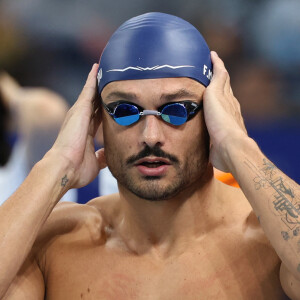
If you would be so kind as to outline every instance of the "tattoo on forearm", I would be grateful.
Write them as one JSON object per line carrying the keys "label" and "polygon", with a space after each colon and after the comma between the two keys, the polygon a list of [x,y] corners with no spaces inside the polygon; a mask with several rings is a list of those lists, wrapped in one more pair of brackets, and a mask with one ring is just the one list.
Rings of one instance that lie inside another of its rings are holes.
{"label": "tattoo on forearm", "polygon": [[61,182],[61,186],[64,186],[62,187],[66,186],[66,185],[69,180],[67,177],[67,175],[66,175],[62,178]]}
{"label": "tattoo on forearm", "polygon": [[289,240],[290,238],[289,233],[285,231],[281,231],[281,234],[284,240]]}
{"label": "tattoo on forearm", "polygon": [[298,264],[297,271],[300,272],[300,264]]}
{"label": "tattoo on forearm", "polygon": [[299,236],[300,234],[300,226],[297,226],[299,227],[295,227],[297,228],[293,230],[293,235],[295,236]]}
{"label": "tattoo on forearm", "polygon": [[297,189],[292,182],[287,184],[282,176],[276,166],[266,159],[263,159],[263,166],[259,169],[253,164],[249,160],[245,161],[245,163],[251,170],[255,172],[256,176],[253,180],[256,190],[265,189],[272,189],[274,192],[273,197],[269,203],[270,208],[273,214],[280,216],[282,221],[292,232],[289,233],[283,230],[281,233],[284,240],[288,240],[293,237],[300,235],[300,197],[295,192],[295,188]]}
{"label": "tattoo on forearm", "polygon": [[281,234],[284,240],[288,240],[294,238],[292,237],[296,237],[300,235],[300,226],[296,227],[293,231],[292,229],[291,234],[290,236],[289,232],[285,231],[281,231]]}

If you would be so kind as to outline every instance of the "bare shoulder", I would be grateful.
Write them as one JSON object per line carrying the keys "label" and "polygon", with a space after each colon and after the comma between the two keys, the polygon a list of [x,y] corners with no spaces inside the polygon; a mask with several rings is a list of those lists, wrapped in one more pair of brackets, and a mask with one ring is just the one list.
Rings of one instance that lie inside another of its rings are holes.
{"label": "bare shoulder", "polygon": [[[40,231],[31,252],[26,259],[23,265],[19,271],[15,279],[8,290],[4,299],[44,299],[45,287],[44,281],[47,276],[47,271],[50,265],[57,260],[60,254],[61,245],[67,245],[68,249],[76,244],[80,245],[93,244],[101,244],[103,240],[102,228],[104,223],[101,211],[93,205],[93,200],[91,204],[83,205],[67,202],[61,202],[55,207]],[[94,201],[95,203],[103,201],[100,198]]]}
{"label": "bare shoulder", "polygon": [[[256,268],[256,272],[263,274],[273,274],[276,278],[273,279],[278,282],[280,262],[280,260],[274,249],[267,238],[260,224],[259,219],[255,214],[250,204],[241,189],[232,187],[225,187],[224,193],[227,197],[228,202],[226,215],[231,219],[227,230],[229,235],[232,239],[231,243],[239,247],[241,255],[251,261],[253,261],[253,266],[257,264]],[[263,262],[263,264],[258,264],[258,262]]]}
{"label": "bare shoulder", "polygon": [[212,245],[218,244],[220,251],[214,251],[216,259],[221,259],[226,266],[230,266],[230,270],[232,271],[242,284],[242,286],[247,295],[250,295],[252,290],[257,292],[260,291],[262,295],[268,295],[269,299],[285,299],[280,282],[279,275],[281,261],[264,233],[259,221],[252,208],[241,189],[223,185],[220,185],[220,191],[219,195],[223,210],[223,220],[210,237]]}
{"label": "bare shoulder", "polygon": [[101,243],[105,237],[104,234],[104,229],[108,219],[109,219],[109,214],[113,209],[111,207],[116,201],[117,195],[111,196],[100,197],[90,201],[86,204],[80,204],[68,202],[62,202],[57,205],[52,212],[41,230],[34,246],[37,251],[34,251],[39,254],[39,256],[44,254],[52,245],[61,242],[69,243],[73,240],[83,243]]}
{"label": "bare shoulder", "polygon": [[260,224],[259,217],[255,215],[255,214],[251,206],[246,197],[240,188],[233,187],[222,184],[221,189],[222,189],[223,201],[226,202],[226,211],[225,215],[227,219],[227,223],[229,228],[235,232],[240,234],[240,237],[244,243],[257,244],[261,245],[267,252],[270,248],[272,252],[274,251],[265,235],[263,230]]}
{"label": "bare shoulder", "polygon": [[234,222],[238,221],[238,220],[242,222],[246,221],[249,226],[256,227],[260,227],[258,218],[255,215],[251,206],[243,192],[240,188],[230,186],[226,184],[219,182],[219,194],[221,194],[222,201],[224,202],[226,208],[231,211],[232,217],[234,218]]}
{"label": "bare shoulder", "polygon": [[63,202],[57,204],[45,223],[40,232],[37,240],[35,246],[40,246],[51,242],[55,238],[74,233],[75,232],[82,227],[87,226],[90,224],[96,225],[96,224],[100,225],[102,220],[101,215],[95,208],[91,206],[68,202]]}

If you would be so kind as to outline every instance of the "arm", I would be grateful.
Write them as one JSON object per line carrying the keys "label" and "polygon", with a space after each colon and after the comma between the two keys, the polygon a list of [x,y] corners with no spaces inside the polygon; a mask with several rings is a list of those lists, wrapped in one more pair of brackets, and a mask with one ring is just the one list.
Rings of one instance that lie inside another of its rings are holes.
{"label": "arm", "polygon": [[[204,109],[205,119],[211,139],[211,148],[210,157],[214,166],[223,171],[232,173],[246,196],[258,218],[265,233],[284,265],[284,271],[281,276],[281,281],[290,273],[290,278],[294,278],[294,285],[300,285],[300,186],[284,174],[264,156],[253,139],[248,137],[241,114],[239,104],[232,92],[229,76],[220,58],[212,51],[212,59],[214,66],[214,77],[204,96]],[[284,284],[285,291],[289,294]]]}
{"label": "arm", "polygon": [[57,138],[53,146],[41,161],[37,163],[21,186],[0,208],[0,299],[4,296],[22,266],[28,257],[39,232],[55,205],[68,189],[81,187],[92,181],[96,176],[101,168],[105,166],[103,159],[103,151],[101,150],[95,154],[93,139],[100,122],[100,115],[93,100],[96,92],[96,81],[97,65],[94,65],[90,73],[85,86],[77,101],[68,113]]}
{"label": "arm", "polygon": [[18,273],[15,277],[9,288],[5,294],[4,298],[0,298],[3,300],[12,300],[31,299],[40,300],[44,299],[45,292],[44,279],[43,275],[34,257],[29,257],[25,262]]}

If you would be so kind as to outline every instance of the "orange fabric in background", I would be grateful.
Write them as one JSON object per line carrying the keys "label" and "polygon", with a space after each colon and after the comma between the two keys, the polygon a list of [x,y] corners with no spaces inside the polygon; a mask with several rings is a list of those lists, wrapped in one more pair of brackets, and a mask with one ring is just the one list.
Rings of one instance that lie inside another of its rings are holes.
{"label": "orange fabric in background", "polygon": [[216,169],[214,169],[214,174],[215,178],[216,178],[222,182],[228,185],[239,188],[239,185],[231,173],[225,173]]}

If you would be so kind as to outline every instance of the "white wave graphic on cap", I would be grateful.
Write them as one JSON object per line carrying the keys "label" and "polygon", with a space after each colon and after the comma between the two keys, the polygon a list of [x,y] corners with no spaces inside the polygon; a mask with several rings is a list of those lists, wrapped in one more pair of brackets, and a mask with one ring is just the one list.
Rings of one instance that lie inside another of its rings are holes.
{"label": "white wave graphic on cap", "polygon": [[161,65],[163,66],[155,65],[157,66],[149,67],[142,67],[138,66],[134,67],[130,66],[126,68],[122,69],[113,69],[105,71],[107,72],[124,72],[128,70],[146,71],[159,70],[157,69],[168,68],[174,69],[185,68],[195,68],[195,66],[187,65],[176,66],[166,65]]}

